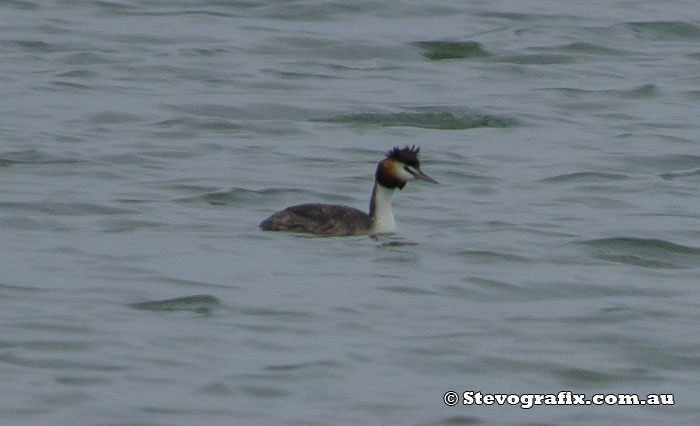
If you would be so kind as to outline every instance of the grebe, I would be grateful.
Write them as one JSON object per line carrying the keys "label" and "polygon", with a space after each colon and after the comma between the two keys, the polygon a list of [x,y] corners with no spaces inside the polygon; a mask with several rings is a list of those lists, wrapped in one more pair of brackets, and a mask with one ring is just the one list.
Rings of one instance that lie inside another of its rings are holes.
{"label": "grebe", "polygon": [[315,234],[321,236],[345,236],[367,234],[392,233],[397,229],[391,206],[391,199],[395,188],[402,189],[408,181],[418,179],[437,184],[438,182],[420,171],[418,155],[420,149],[414,146],[401,149],[395,147],[386,153],[386,157],[377,164],[374,186],[372,192],[368,214],[354,208],[339,205],[321,204],[303,204],[290,207],[276,213],[261,222],[259,226],[266,231],[284,231]]}

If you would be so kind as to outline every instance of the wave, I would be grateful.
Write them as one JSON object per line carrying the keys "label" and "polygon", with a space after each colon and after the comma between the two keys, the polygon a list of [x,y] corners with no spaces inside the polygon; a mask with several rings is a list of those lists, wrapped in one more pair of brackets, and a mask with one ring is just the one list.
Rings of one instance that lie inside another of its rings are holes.
{"label": "wave", "polygon": [[700,266],[700,248],[686,246],[674,243],[661,239],[651,239],[628,237],[612,237],[610,238],[596,239],[583,241],[578,243],[586,248],[593,257],[607,261],[651,268],[672,269],[685,269]]}

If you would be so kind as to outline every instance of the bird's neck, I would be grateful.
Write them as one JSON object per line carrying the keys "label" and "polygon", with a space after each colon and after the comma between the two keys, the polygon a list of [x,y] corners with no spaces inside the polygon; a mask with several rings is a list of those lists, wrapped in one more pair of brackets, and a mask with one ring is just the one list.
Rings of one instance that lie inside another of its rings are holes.
{"label": "bird's neck", "polygon": [[369,212],[372,225],[371,233],[390,233],[396,231],[396,225],[392,210],[391,200],[394,190],[384,186],[375,181],[371,197]]}

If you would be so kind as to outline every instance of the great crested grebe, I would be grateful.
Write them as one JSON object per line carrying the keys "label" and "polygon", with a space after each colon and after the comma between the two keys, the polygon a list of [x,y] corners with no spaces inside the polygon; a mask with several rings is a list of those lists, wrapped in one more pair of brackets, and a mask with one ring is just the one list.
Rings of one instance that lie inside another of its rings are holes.
{"label": "great crested grebe", "polygon": [[420,149],[414,146],[401,149],[395,147],[386,153],[386,157],[377,164],[374,186],[372,192],[368,214],[354,208],[339,205],[323,204],[303,204],[290,207],[276,213],[261,222],[259,226],[266,231],[283,231],[315,234],[321,236],[345,236],[367,234],[392,233],[397,229],[391,206],[391,199],[395,188],[402,189],[408,181],[418,179],[437,184],[438,182],[420,171],[418,155]]}

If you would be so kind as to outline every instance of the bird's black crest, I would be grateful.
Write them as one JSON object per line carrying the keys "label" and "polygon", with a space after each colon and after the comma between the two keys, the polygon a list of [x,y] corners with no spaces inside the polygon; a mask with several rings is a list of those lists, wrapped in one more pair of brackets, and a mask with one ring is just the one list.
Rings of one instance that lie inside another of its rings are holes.
{"label": "bird's black crest", "polygon": [[393,159],[414,167],[419,167],[418,154],[421,148],[414,145],[410,147],[407,146],[402,149],[400,149],[396,146],[391,150],[386,153],[387,158]]}

